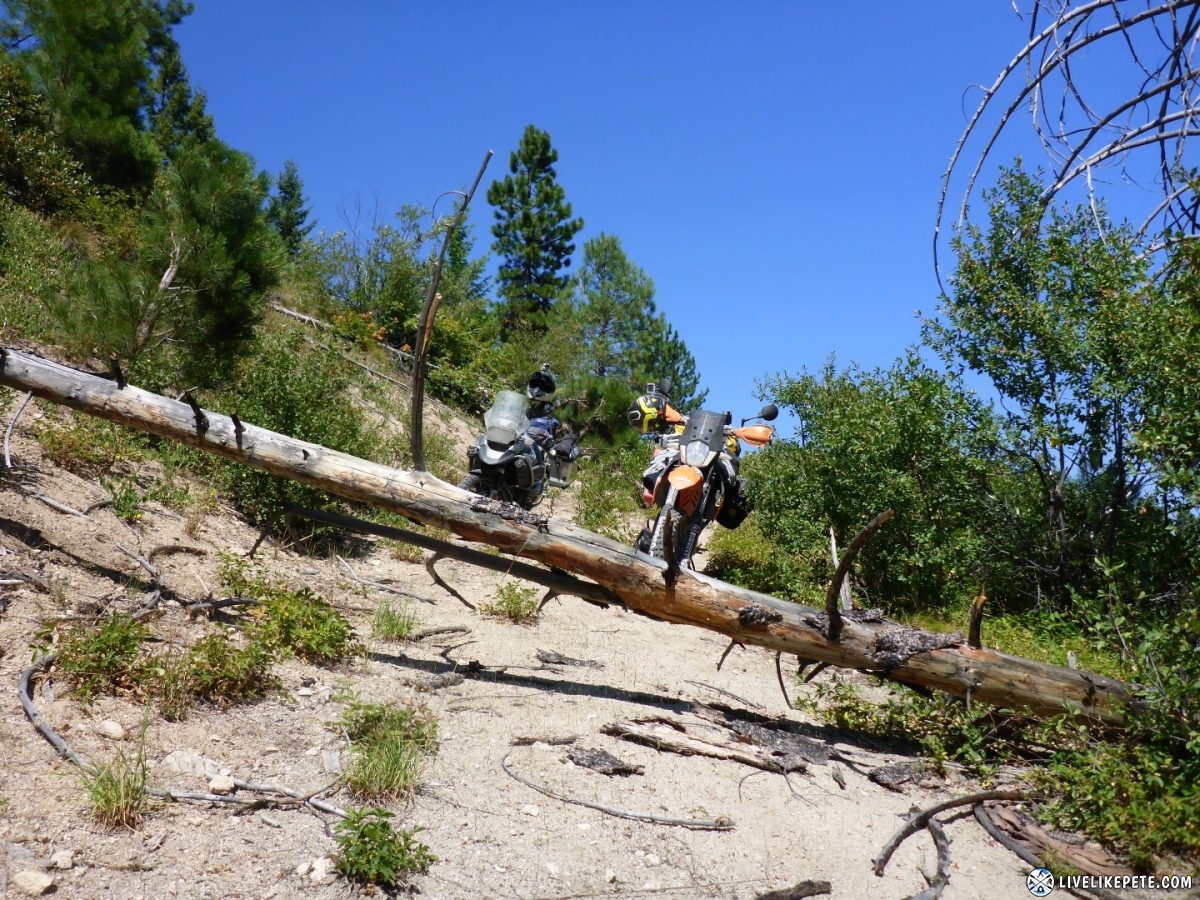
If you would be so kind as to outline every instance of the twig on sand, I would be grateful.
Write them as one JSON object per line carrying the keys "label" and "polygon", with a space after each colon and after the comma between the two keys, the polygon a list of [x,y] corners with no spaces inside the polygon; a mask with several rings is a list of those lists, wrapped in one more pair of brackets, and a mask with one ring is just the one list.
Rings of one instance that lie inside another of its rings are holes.
{"label": "twig on sand", "polygon": [[618,817],[669,825],[711,830],[732,830],[735,826],[732,820],[724,816],[719,816],[713,819],[687,819],[658,816],[648,812],[639,812],[623,810],[574,798],[568,797],[536,783],[513,771],[508,764],[508,756],[501,759],[501,768],[513,779],[545,795],[563,802],[579,805]]}

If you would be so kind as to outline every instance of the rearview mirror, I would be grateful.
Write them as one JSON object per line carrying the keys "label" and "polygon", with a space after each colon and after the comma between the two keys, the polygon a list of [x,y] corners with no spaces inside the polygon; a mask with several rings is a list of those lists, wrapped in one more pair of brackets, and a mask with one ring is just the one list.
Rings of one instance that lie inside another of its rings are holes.
{"label": "rearview mirror", "polygon": [[759,414],[760,418],[767,421],[772,421],[778,417],[778,409],[774,403],[765,405]]}

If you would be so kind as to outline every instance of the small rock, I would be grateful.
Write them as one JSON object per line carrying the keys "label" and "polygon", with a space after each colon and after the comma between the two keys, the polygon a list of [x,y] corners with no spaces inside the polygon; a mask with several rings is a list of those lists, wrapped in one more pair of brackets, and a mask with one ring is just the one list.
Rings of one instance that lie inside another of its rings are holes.
{"label": "small rock", "polygon": [[225,795],[232,794],[236,789],[236,785],[234,779],[227,775],[218,775],[210,780],[208,787],[211,793],[219,795]]}
{"label": "small rock", "polygon": [[26,870],[17,873],[12,876],[11,884],[19,891],[29,896],[40,896],[49,892],[54,886],[54,879],[43,872],[31,870]]}
{"label": "small rock", "polygon": [[342,770],[341,756],[339,750],[322,750],[322,759],[323,769],[326,774],[340,774]]}
{"label": "small rock", "polygon": [[294,868],[293,873],[298,876],[302,877],[309,874],[313,867],[313,863],[308,861],[299,864]]}
{"label": "small rock", "polygon": [[266,814],[261,814],[260,819],[264,824],[277,829],[282,828],[282,822]]}
{"label": "small rock", "polygon": [[50,863],[52,868],[60,870],[71,870],[74,865],[74,854],[72,850],[67,849],[57,851],[50,856]]}
{"label": "small rock", "polygon": [[308,876],[311,881],[318,883],[331,882],[334,878],[333,872],[335,867],[333,860],[328,857],[322,857],[313,861],[310,872]]}
{"label": "small rock", "polygon": [[540,815],[540,809],[535,805],[527,804],[521,807],[521,812],[526,815],[533,817],[536,817]]}
{"label": "small rock", "polygon": [[553,877],[557,878],[559,873],[559,868],[557,864],[547,861],[544,865],[549,874]]}
{"label": "small rock", "polygon": [[612,870],[606,870],[604,876],[605,882],[609,884],[613,884],[617,882],[617,877],[616,873]]}
{"label": "small rock", "polygon": [[296,696],[306,697],[313,696],[315,692],[310,688],[302,687],[296,690]]}
{"label": "small rock", "polygon": [[115,741],[125,740],[126,734],[125,730],[121,724],[112,719],[105,719],[98,723],[96,727],[97,732],[105,737]]}
{"label": "small rock", "polygon": [[214,760],[204,757],[197,753],[190,751],[179,750],[171,753],[158,764],[167,771],[181,774],[202,776],[210,778],[220,774],[221,768],[220,764]]}
{"label": "small rock", "polygon": [[661,864],[661,858],[655,853],[651,852],[646,854],[645,859],[645,864],[649,867],[657,866]]}

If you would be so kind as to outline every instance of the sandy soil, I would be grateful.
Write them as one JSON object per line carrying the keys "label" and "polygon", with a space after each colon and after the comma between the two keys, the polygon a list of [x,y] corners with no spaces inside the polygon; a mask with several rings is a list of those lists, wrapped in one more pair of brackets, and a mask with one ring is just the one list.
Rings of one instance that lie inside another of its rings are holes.
{"label": "sandy soil", "polygon": [[[867,779],[871,771],[904,758],[808,722],[783,702],[772,653],[757,649],[736,650],[716,669],[727,642],[720,636],[566,598],[552,600],[531,625],[516,625],[476,613],[433,584],[422,564],[398,560],[390,542],[370,540],[361,555],[347,560],[313,558],[267,543],[257,553],[280,576],[315,589],[342,608],[371,652],[361,664],[333,669],[280,662],[285,695],[232,710],[199,709],[181,723],[167,723],[137,705],[108,697],[87,708],[67,697],[53,678],[36,681],[34,697],[47,721],[85,758],[110,760],[119,747],[132,754],[142,724],[153,783],[202,793],[207,777],[174,773],[163,761],[178,750],[204,756],[237,779],[310,793],[329,784],[345,741],[326,724],[338,718],[350,693],[364,700],[425,703],[439,721],[440,743],[412,803],[395,808],[400,823],[425,827],[422,837],[439,859],[413,889],[433,898],[652,896],[750,898],[810,879],[829,881],[833,897],[905,897],[922,891],[936,864],[933,842],[925,832],[906,841],[879,879],[870,864],[908,809],[977,789],[961,778],[934,779],[893,792]],[[136,608],[151,582],[148,572],[119,546],[147,559],[156,548],[181,545],[197,551],[153,554],[165,600],[152,626],[160,640],[186,647],[215,626],[184,614],[181,605],[222,593],[215,572],[219,551],[246,553],[258,533],[228,511],[190,518],[152,503],[134,526],[101,507],[85,518],[55,510],[36,493],[79,511],[107,498],[101,486],[52,466],[28,436],[37,414],[28,411],[13,435],[14,472],[0,479],[0,580],[27,579],[0,589],[0,697],[0,896],[20,896],[16,873],[40,870],[52,877],[57,896],[76,898],[343,898],[362,891],[321,869],[336,845],[328,832],[335,818],[301,807],[245,810],[209,802],[157,804],[140,829],[109,831],[90,820],[76,771],[35,731],[18,702],[17,683],[42,623]],[[824,757],[785,777],[732,761],[666,752],[610,737],[600,730],[613,721],[660,716],[699,724],[696,706],[715,704],[764,717],[813,743]],[[992,841],[970,817],[950,817],[952,868],[945,898],[1027,898],[1026,865]],[[400,644],[372,638],[370,614],[384,597],[410,602],[422,627],[461,626],[468,630]],[[444,561],[438,571],[473,603],[487,602],[503,576]],[[575,801],[663,818],[729,821],[734,827],[718,831],[637,820],[542,794],[504,771]],[[603,749],[642,773],[609,777],[568,761],[570,748]],[[571,491],[559,494],[551,514],[570,516]],[[113,720],[123,726],[124,739],[106,737],[100,725]],[[574,662],[542,663],[538,652],[559,654]],[[342,792],[326,799],[342,807],[356,805]],[[352,579],[390,586],[384,592]]]}

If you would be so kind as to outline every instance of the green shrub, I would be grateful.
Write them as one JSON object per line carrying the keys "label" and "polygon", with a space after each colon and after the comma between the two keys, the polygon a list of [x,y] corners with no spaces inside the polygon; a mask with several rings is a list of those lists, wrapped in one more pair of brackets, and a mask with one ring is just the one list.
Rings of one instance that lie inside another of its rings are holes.
{"label": "green shrub", "polygon": [[797,564],[788,553],[763,535],[757,517],[752,514],[737,529],[731,530],[715,526],[708,547],[708,557],[705,572],[733,584],[779,597],[809,603],[816,603],[822,600],[813,586],[802,579]]}
{"label": "green shrub", "polygon": [[143,644],[149,635],[147,627],[126,614],[118,612],[109,617],[97,627],[75,626],[64,636],[59,648],[56,669],[70,686],[72,695],[88,704],[100,693],[135,695],[141,694],[145,662],[142,653]]}
{"label": "green shrub", "polygon": [[346,659],[362,651],[352,626],[332,605],[308,588],[292,589],[263,570],[238,557],[224,553],[219,564],[220,577],[234,593],[259,601],[252,614],[253,621],[248,630],[251,641],[270,651],[283,651],[308,662],[327,664]]}
{"label": "green shrub", "polygon": [[121,464],[141,460],[146,457],[147,440],[144,435],[118,424],[101,420],[81,413],[63,411],[57,407],[50,407],[51,413],[39,423],[36,432],[37,438],[47,456],[59,466],[80,475],[97,476],[103,473],[110,473]]}
{"label": "green shrub", "polygon": [[632,543],[640,526],[634,524],[640,514],[649,515],[640,502],[642,472],[649,463],[649,449],[639,445],[622,445],[599,451],[588,462],[586,470],[576,483],[577,501],[575,520],[581,527],[623,543]]}
{"label": "green shrub", "polygon": [[480,605],[479,609],[481,613],[509,620],[514,623],[524,623],[536,617],[539,611],[539,602],[537,596],[537,589],[521,585],[511,581],[506,581],[498,585],[491,600]]}
{"label": "green shrub", "polygon": [[[268,331],[257,340],[252,352],[240,361],[236,382],[229,391],[241,420],[297,439],[365,458],[374,458],[380,445],[358,407],[351,400],[353,381],[336,357],[307,345],[303,334]],[[330,510],[339,508],[341,502],[313,488],[232,462],[222,462],[218,476],[222,488],[236,506],[256,523],[270,523],[281,506],[290,505]]]}
{"label": "green shrub", "polygon": [[228,632],[220,631],[206,637],[190,648],[183,661],[185,682],[192,696],[223,709],[241,703],[253,702],[279,688],[279,680],[270,672],[274,656],[270,647],[254,642],[244,647],[238,647]]}
{"label": "green shrub", "polygon": [[424,874],[437,859],[422,842],[414,836],[424,829],[417,827],[397,831],[390,822],[394,814],[382,809],[373,808],[352,811],[335,826],[334,834],[338,847],[336,862],[338,871],[352,881],[379,886],[388,889],[402,886],[412,874]]}

